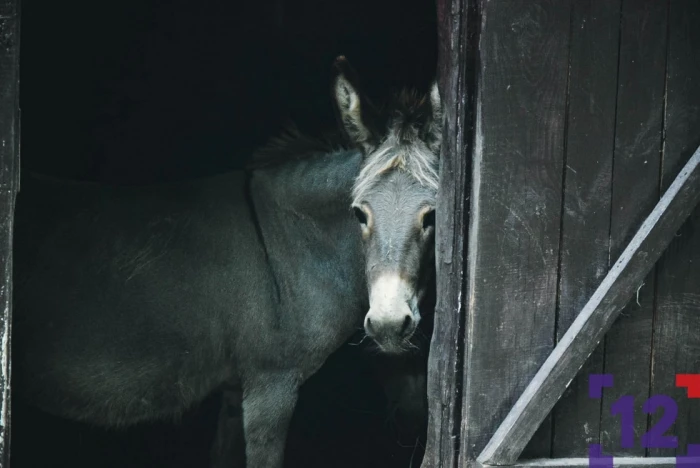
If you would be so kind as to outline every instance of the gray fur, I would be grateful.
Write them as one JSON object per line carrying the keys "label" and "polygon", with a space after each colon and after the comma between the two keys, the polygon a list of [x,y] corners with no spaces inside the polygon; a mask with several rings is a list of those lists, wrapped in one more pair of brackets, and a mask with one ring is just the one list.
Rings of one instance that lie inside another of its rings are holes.
{"label": "gray fur", "polygon": [[[411,173],[411,159],[379,175],[361,199],[372,205],[377,232],[364,240],[351,210],[352,191],[362,167],[372,164],[372,153],[340,148],[257,169],[249,173],[231,173],[199,181],[144,188],[118,188],[26,177],[16,211],[13,371],[17,394],[53,414],[102,425],[123,426],[146,420],[175,417],[225,383],[242,389],[247,466],[251,468],[281,468],[286,434],[300,385],[360,326],[368,307],[368,287],[377,271],[397,270],[416,283],[417,292],[432,266],[432,234],[417,229],[417,209],[434,203],[436,189]],[[400,351],[410,337],[402,335],[399,347],[392,336],[379,346],[389,351]],[[413,155],[412,144],[398,141],[389,151]],[[385,145],[393,139],[393,129],[384,137]]]}

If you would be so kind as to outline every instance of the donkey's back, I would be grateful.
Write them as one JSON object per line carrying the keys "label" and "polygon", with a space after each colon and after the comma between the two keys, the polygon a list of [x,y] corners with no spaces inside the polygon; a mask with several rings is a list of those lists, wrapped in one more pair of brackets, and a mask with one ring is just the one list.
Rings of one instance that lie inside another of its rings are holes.
{"label": "donkey's back", "polygon": [[[103,424],[123,424],[177,413],[206,396],[216,386],[231,376],[239,338],[253,327],[264,327],[266,304],[273,296],[266,261],[246,199],[243,174],[231,174],[206,181],[149,188],[103,188],[91,184],[67,183],[31,178],[25,180],[17,204],[15,242],[15,332],[16,382],[20,393],[50,412]],[[240,314],[245,312],[250,319],[240,320]]]}

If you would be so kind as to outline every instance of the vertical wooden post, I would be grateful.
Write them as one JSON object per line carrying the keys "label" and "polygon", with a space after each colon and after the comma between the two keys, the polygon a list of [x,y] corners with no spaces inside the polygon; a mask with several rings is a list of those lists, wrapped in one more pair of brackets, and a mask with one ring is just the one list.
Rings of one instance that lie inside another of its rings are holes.
{"label": "vertical wooden post", "polygon": [[12,232],[15,195],[18,189],[19,157],[19,0],[0,0],[0,467],[9,467],[10,391],[10,353],[12,270]]}
{"label": "vertical wooden post", "polygon": [[474,103],[475,61],[478,37],[477,0],[437,0],[439,39],[439,57],[438,74],[445,117],[445,123],[440,166],[440,186],[437,205],[438,218],[436,243],[437,297],[434,328],[428,367],[429,426],[426,451],[423,463],[424,468],[455,467],[458,459],[461,415],[461,388],[465,302],[464,288],[465,284],[466,227],[468,223],[468,204],[473,138],[472,126]]}
{"label": "vertical wooden post", "polygon": [[[515,401],[550,353],[554,344],[563,182],[571,0],[481,0],[480,6],[481,25],[479,47],[474,157],[473,161],[467,271],[467,314],[465,331],[463,408],[460,456],[462,467],[471,466]],[[524,452],[526,458],[549,457],[551,446],[551,421],[544,418],[540,429]]]}

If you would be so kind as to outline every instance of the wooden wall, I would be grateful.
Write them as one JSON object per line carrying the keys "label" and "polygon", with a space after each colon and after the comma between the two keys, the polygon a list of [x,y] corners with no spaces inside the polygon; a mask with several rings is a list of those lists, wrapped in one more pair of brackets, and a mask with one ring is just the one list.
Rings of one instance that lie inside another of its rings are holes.
{"label": "wooden wall", "polygon": [[[447,146],[442,153],[452,167],[471,170],[471,184],[458,201],[469,198],[463,282],[450,288],[437,312],[435,330],[460,320],[439,315],[465,311],[459,330],[462,343],[436,335],[433,351],[454,342],[451,353],[431,357],[433,364],[461,366],[464,375],[456,381],[455,397],[438,393],[437,384],[431,384],[431,417],[438,420],[438,411],[450,405],[462,412],[453,429],[432,430],[424,467],[455,466],[444,454],[446,446],[459,453],[462,467],[474,460],[658,200],[700,142],[700,2],[692,0],[516,0],[456,1],[441,2],[453,19],[440,24],[443,48],[453,44],[452,55],[440,50],[447,96],[460,89],[452,74],[475,78],[475,104],[469,108],[470,91],[463,92],[464,100],[448,100],[448,111],[459,116],[446,123],[447,136],[467,132],[469,144]],[[700,208],[688,220],[662,258],[527,447],[522,457],[587,457],[589,443],[601,443],[606,454],[644,456],[685,455],[687,443],[700,443],[700,400],[688,400],[684,389],[675,388],[675,373],[700,373]],[[679,436],[679,449],[642,448],[639,440],[662,414],[646,415],[641,408],[646,398],[663,393],[678,402],[678,418],[669,433]],[[620,442],[620,417],[612,414],[609,406],[622,395],[635,396],[635,447],[623,448]],[[604,391],[602,400],[588,398],[588,374],[614,374],[614,387]],[[453,29],[458,17],[466,29],[469,8],[476,10],[471,42],[466,31]],[[460,190],[442,193],[441,206],[453,206]]]}

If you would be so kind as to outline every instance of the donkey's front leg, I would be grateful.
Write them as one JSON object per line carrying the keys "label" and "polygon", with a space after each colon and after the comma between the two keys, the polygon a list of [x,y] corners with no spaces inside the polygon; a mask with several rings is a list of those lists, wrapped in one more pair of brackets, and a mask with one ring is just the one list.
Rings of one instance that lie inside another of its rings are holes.
{"label": "donkey's front leg", "polygon": [[226,384],[222,390],[222,398],[216,434],[211,450],[210,457],[211,461],[210,468],[245,468],[245,446],[243,430],[242,409],[242,390],[238,387]]}
{"label": "donkey's front leg", "polygon": [[244,386],[243,405],[243,417],[246,448],[246,468],[283,468],[285,445],[289,426],[296,404],[299,386],[299,381],[294,376],[274,373],[258,376],[246,382]]}

